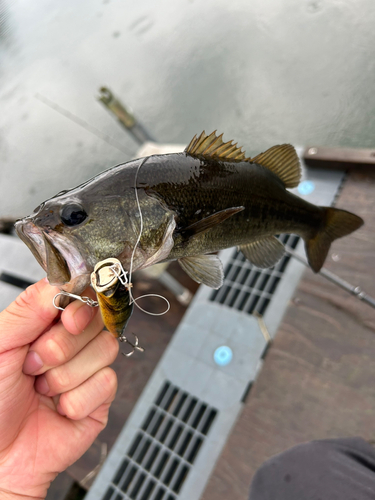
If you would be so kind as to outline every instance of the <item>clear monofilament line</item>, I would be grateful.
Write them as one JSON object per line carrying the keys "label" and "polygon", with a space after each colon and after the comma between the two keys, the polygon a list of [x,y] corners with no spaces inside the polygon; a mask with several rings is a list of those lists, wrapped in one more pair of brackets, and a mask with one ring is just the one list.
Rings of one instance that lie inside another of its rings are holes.
{"label": "clear monofilament line", "polygon": [[[138,236],[138,237],[134,246],[131,257],[129,273],[129,282],[131,283],[132,278],[133,264],[134,256],[142,235],[143,229],[143,218],[138,196],[137,185],[138,174],[141,167],[147,160],[149,158],[145,158],[139,165],[136,171],[135,178],[134,188],[137,207],[140,219],[140,230]],[[130,288],[129,290],[131,301],[135,302],[134,301]]]}
{"label": "clear monofilament line", "polygon": [[[136,170],[134,187],[135,193],[136,202],[140,220],[140,229],[137,240],[132,252],[129,271],[129,277],[128,288],[130,299],[130,303],[134,303],[137,308],[143,312],[150,315],[155,316],[160,316],[166,314],[170,308],[170,304],[167,298],[158,294],[148,294],[140,296],[141,297],[134,298],[131,287],[132,283],[133,262],[136,250],[140,241],[142,235],[143,229],[143,218],[138,196],[137,185],[138,174],[140,169],[149,158],[145,158],[140,164]],[[153,313],[144,309],[136,303],[141,299],[147,297],[157,297],[163,299],[167,304],[167,309],[160,313]]]}
{"label": "clear monofilament line", "polygon": [[121,263],[119,261],[119,264],[121,272],[119,273],[117,272],[116,267],[117,266],[111,266],[111,268],[110,268],[114,274],[119,280],[122,285],[125,286],[130,286],[130,284],[127,277],[128,274],[124,269]]}

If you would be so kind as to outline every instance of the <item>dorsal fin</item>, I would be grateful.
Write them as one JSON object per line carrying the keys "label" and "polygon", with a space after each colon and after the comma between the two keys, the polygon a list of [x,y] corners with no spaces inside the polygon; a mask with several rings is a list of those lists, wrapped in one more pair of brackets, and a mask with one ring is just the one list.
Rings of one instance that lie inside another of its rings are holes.
{"label": "dorsal fin", "polygon": [[204,131],[203,131],[197,139],[196,134],[184,151],[191,156],[202,156],[206,158],[225,160],[247,161],[249,158],[245,158],[245,154],[242,150],[242,148],[237,147],[237,143],[233,145],[233,141],[223,142],[222,138],[223,134],[217,136],[215,131],[207,136]]}
{"label": "dorsal fin", "polygon": [[250,162],[259,164],[269,169],[281,179],[287,188],[292,188],[298,186],[301,176],[301,170],[299,158],[293,146],[289,144],[284,144],[271,147],[271,148],[251,159]]}

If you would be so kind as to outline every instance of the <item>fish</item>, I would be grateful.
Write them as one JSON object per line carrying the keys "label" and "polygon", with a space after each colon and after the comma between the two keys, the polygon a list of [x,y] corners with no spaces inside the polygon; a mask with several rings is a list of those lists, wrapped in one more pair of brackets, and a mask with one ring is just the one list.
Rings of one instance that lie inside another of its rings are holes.
{"label": "fish", "polygon": [[276,145],[252,158],[246,157],[241,147],[231,141],[223,142],[223,134],[219,135],[215,131],[208,135],[204,132],[195,136],[183,152],[145,157],[112,167],[74,188],[60,192],[37,207],[32,214],[16,222],[16,232],[29,248],[46,272],[50,283],[67,292],[79,294],[89,285],[91,274],[99,261],[116,257],[126,271],[144,269],[157,263],[177,260],[186,273],[194,280],[216,289],[222,285],[224,276],[223,266],[216,252],[236,245],[251,263],[260,268],[272,267],[281,259],[285,250],[277,235],[284,233],[293,233],[303,238],[308,262],[314,272],[320,272],[332,242],[357,230],[364,222],[359,216],[341,209],[316,206],[291,193],[289,189],[298,186],[301,178],[301,167],[295,148],[289,144]]}

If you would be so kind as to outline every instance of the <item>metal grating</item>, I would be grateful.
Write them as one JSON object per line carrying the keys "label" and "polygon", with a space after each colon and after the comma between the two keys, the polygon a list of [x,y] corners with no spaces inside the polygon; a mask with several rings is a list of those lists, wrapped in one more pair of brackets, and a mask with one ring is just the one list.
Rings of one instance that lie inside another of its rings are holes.
{"label": "metal grating", "polygon": [[141,426],[134,438],[122,462],[116,472],[102,500],[172,500],[176,499],[218,412],[217,410],[167,381],[163,385]]}
{"label": "metal grating", "polygon": [[[257,312],[263,316],[270,302],[286,269],[291,257],[287,253],[273,268],[265,269],[260,269],[250,263],[241,252],[236,250],[232,255],[225,269],[225,277],[223,285],[219,290],[215,290],[211,295],[209,300],[251,314]],[[278,237],[283,244],[295,249],[300,239],[298,236],[285,234]]]}

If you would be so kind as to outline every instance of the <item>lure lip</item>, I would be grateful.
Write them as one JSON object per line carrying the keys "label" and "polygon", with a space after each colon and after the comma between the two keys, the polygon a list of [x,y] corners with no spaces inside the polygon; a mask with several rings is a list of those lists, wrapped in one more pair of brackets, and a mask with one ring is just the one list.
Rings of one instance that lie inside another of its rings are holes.
{"label": "lure lip", "polygon": [[116,258],[108,258],[99,262],[95,265],[94,270],[91,274],[91,284],[97,293],[102,293],[111,289],[118,283],[119,277],[122,273],[122,269],[121,262]]}

